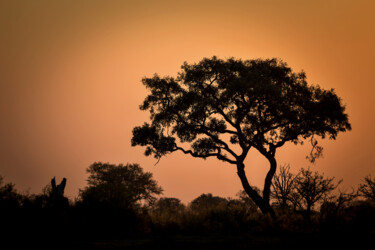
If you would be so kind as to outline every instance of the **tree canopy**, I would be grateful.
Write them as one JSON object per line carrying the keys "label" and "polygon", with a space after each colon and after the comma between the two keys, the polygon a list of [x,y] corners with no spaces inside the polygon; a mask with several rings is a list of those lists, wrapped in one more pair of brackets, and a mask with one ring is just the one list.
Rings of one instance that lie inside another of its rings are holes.
{"label": "tree canopy", "polygon": [[[284,62],[278,59],[267,59],[243,60],[231,58],[224,60],[213,57],[205,58],[197,64],[184,63],[177,77],[161,77],[156,74],[150,78],[144,77],[142,82],[151,92],[145,99],[140,109],[149,111],[151,122],[133,129],[132,145],[146,146],[145,155],[153,155],[158,158],[175,151],[201,158],[214,157],[237,166],[237,171],[244,189],[264,212],[270,212],[269,200],[271,180],[276,170],[275,150],[288,142],[301,143],[306,139],[310,139],[313,147],[310,157],[312,161],[322,153],[315,137],[335,139],[338,133],[351,129],[345,107],[333,89],[325,90],[318,86],[308,85],[304,72],[296,73]],[[250,187],[244,171],[244,161],[251,148],[256,148],[270,163],[270,169],[265,179],[262,197]]]}
{"label": "tree canopy", "polygon": [[139,202],[144,201],[151,203],[157,199],[154,196],[162,193],[162,188],[158,186],[156,181],[152,179],[152,174],[148,172],[144,172],[142,168],[137,164],[118,165],[96,162],[89,167],[86,171],[90,174],[88,180],[88,186],[79,193],[84,203],[95,204],[108,205],[120,208],[130,209],[139,204]]}

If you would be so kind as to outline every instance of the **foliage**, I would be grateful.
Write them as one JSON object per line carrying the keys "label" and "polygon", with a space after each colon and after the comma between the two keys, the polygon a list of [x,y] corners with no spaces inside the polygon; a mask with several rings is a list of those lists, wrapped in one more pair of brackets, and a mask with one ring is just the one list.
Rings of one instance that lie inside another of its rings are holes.
{"label": "foliage", "polygon": [[[309,138],[312,144],[311,161],[323,153],[315,138],[317,136],[335,139],[337,134],[351,129],[345,109],[334,90],[324,90],[318,86],[308,86],[304,72],[294,73],[285,62],[277,59],[238,60],[231,58],[225,61],[212,56],[211,60],[206,58],[196,64],[184,63],[177,77],[161,77],[143,78],[142,82],[151,92],[145,99],[140,109],[149,111],[151,122],[133,129],[132,145],[146,146],[145,154],[159,158],[175,151],[180,151],[190,156],[202,158],[215,157],[220,160],[237,166],[237,172],[245,191],[261,209],[263,213],[273,213],[269,204],[271,180],[276,170],[275,150],[288,142],[300,143]],[[270,169],[266,176],[262,195],[253,190],[246,177],[244,161],[251,147],[255,149],[269,161]]]}
{"label": "foliage", "polygon": [[[5,241],[17,232],[17,237],[21,238],[29,246],[32,242],[45,243],[46,248],[57,242],[61,248],[77,248],[67,246],[73,242],[79,242],[105,240],[111,243],[129,239],[136,243],[135,238],[156,237],[158,241],[172,237],[200,237],[211,236],[217,238],[231,236],[235,242],[239,237],[262,237],[269,240],[272,235],[276,235],[282,239],[286,236],[294,238],[300,235],[311,235],[314,239],[321,234],[331,238],[333,233],[339,238],[344,236],[361,238],[370,237],[375,228],[375,203],[368,199],[356,199],[356,192],[346,193],[340,192],[337,196],[327,195],[320,209],[312,212],[309,221],[299,211],[289,207],[281,209],[276,207],[276,211],[279,215],[276,221],[271,221],[267,215],[261,214],[252,201],[242,189],[235,198],[225,198],[208,194],[203,194],[194,199],[187,205],[182,204],[179,199],[164,197],[159,199],[150,206],[142,207],[136,206],[133,210],[119,209],[114,206],[108,206],[103,210],[93,210],[92,206],[82,204],[82,200],[70,201],[66,204],[56,203],[51,194],[51,186],[46,186],[42,194],[32,195],[20,194],[16,189],[14,184],[5,184],[1,177],[0,188],[0,218],[2,223],[0,234]],[[310,173],[305,175],[313,176],[318,173]]]}
{"label": "foliage", "polygon": [[15,184],[11,183],[4,183],[4,180],[2,176],[0,176],[0,210],[2,213],[6,213],[6,212],[14,209],[18,209],[22,204],[22,202],[23,198],[21,194],[19,194],[15,188]]}
{"label": "foliage", "polygon": [[[95,236],[103,235],[110,236],[119,235],[133,231],[138,231],[137,227],[141,228],[145,228],[148,223],[148,216],[143,211],[148,208],[141,207],[145,205],[150,206],[156,200],[155,196],[162,193],[162,189],[152,177],[152,173],[144,172],[142,168],[137,164],[116,165],[107,163],[96,162],[87,168],[89,176],[87,180],[88,184],[84,189],[80,190],[79,197],[75,206],[75,215],[78,219],[79,225],[87,230],[87,234]],[[99,228],[106,228],[105,232]]]}
{"label": "foliage", "polygon": [[[190,202],[188,206],[179,205],[178,209],[174,209],[171,211],[168,207],[162,210],[158,204],[163,203],[167,200],[174,199],[176,198],[162,198],[155,203],[157,209],[152,210],[151,217],[155,227],[159,230],[187,232],[205,233],[212,232],[218,232],[237,233],[242,230],[255,224],[257,219],[259,219],[259,211],[253,209],[247,206],[250,204],[240,199],[225,198],[209,194],[202,194]],[[246,197],[248,201],[250,199]]]}
{"label": "foliage", "polygon": [[[288,141],[298,142],[313,135],[319,135],[323,137],[327,134],[334,139],[339,131],[345,131],[350,128],[343,106],[333,90],[326,91],[316,86],[308,86],[304,72],[296,74],[283,62],[275,59],[245,61],[232,59],[225,61],[213,57],[212,59],[203,59],[200,63],[192,65],[185,63],[177,78],[167,77],[161,78],[156,75],[152,78],[143,78],[143,84],[152,91],[141,106],[141,110],[150,110],[152,123],[133,129],[133,145],[148,146],[145,154],[153,154],[158,158],[167,153],[179,150],[197,157],[204,158],[214,156],[225,161],[231,161],[224,153],[236,160],[236,154],[229,149],[227,144],[218,138],[222,134],[230,134],[232,144],[239,144],[246,148],[254,147],[262,151],[267,149],[271,152],[276,148]],[[173,134],[183,142],[191,142],[193,151],[185,150],[177,146],[176,140]]]}
{"label": "foliage", "polygon": [[180,211],[179,210],[184,208],[184,206],[178,198],[173,198],[163,197],[165,198],[160,198],[155,204],[153,207],[154,209],[154,211],[167,211],[168,213],[172,213]]}
{"label": "foliage", "polygon": [[105,163],[96,162],[89,167],[86,171],[90,174],[88,180],[88,186],[84,189],[80,191],[80,196],[84,204],[86,203],[92,206],[110,206],[121,209],[131,209],[140,205],[141,200],[150,204],[156,200],[155,195],[162,194],[162,188],[158,186],[156,181],[152,179],[152,174],[148,172],[143,172],[143,170],[138,164],[116,165]]}
{"label": "foliage", "polygon": [[371,175],[369,175],[364,178],[364,183],[360,184],[358,191],[364,197],[373,201],[375,201],[375,178],[373,179],[372,180]]}
{"label": "foliage", "polygon": [[193,210],[209,210],[216,207],[220,206],[222,204],[226,204],[227,202],[228,201],[224,198],[216,196],[214,196],[210,193],[208,194],[203,194],[193,200],[190,205]]}
{"label": "foliage", "polygon": [[156,201],[152,208],[151,213],[151,219],[154,225],[159,228],[166,228],[175,230],[183,227],[183,221],[182,216],[185,212],[186,207],[182,204],[180,200],[176,198],[163,197]]}

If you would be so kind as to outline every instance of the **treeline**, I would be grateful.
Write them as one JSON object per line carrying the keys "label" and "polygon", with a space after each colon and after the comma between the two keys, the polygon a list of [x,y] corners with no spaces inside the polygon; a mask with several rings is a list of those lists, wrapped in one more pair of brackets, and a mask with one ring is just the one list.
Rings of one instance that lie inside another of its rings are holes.
{"label": "treeline", "polygon": [[69,239],[78,240],[118,237],[128,237],[134,235],[159,234],[168,233],[201,234],[223,233],[230,235],[276,232],[290,233],[303,232],[323,233],[328,232],[362,234],[369,235],[375,232],[375,180],[369,176],[365,177],[357,189],[346,192],[340,191],[340,182],[308,169],[302,169],[296,174],[291,173],[289,166],[281,166],[273,181],[272,201],[277,217],[276,221],[262,214],[254,203],[244,191],[240,191],[235,198],[224,198],[204,193],[186,205],[176,198],[165,197],[156,199],[162,194],[162,189],[152,177],[152,173],[144,172],[138,164],[117,165],[107,164],[98,162],[91,165],[87,170],[89,174],[88,185],[79,191],[78,197],[74,200],[70,200],[64,196],[65,180],[56,186],[55,179],[38,194],[23,194],[17,191],[15,185],[0,178],[0,207],[1,235],[4,239],[15,236],[30,241],[56,241]]}

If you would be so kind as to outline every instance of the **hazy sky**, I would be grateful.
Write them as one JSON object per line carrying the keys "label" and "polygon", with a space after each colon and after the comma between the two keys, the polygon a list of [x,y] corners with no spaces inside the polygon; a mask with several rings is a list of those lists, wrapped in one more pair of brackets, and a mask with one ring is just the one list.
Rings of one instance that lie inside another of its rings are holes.
{"label": "hazy sky", "polygon": [[[175,76],[183,62],[193,63],[214,55],[224,59],[231,57],[245,59],[277,57],[283,60],[296,71],[306,71],[308,83],[318,84],[327,89],[334,88],[346,106],[353,130],[339,135],[336,141],[323,140],[324,156],[310,168],[344,181],[341,188],[355,187],[368,174],[375,175],[374,146],[375,136],[373,131],[375,119],[374,105],[375,31],[375,1],[368,0],[310,1],[218,1],[139,1],[8,1],[0,0],[0,173],[6,181],[15,183],[18,190],[39,193],[54,175],[59,183],[63,176],[67,178],[66,194],[70,197],[76,197],[79,189],[86,185],[86,168],[95,161],[115,163],[139,163],[146,171],[150,171],[165,191],[164,196],[180,198],[185,203],[205,192],[225,197],[234,196],[241,186],[234,166],[212,159],[202,160],[176,153],[163,158],[155,167],[156,159],[143,156],[144,148],[130,146],[132,128],[148,120],[148,114],[138,109],[147,93],[141,82],[142,77],[155,74]],[[310,164],[305,158],[310,147],[287,145],[277,152],[278,164],[290,163],[293,172]],[[268,163],[254,151],[247,158],[246,171],[252,185],[262,186]]]}

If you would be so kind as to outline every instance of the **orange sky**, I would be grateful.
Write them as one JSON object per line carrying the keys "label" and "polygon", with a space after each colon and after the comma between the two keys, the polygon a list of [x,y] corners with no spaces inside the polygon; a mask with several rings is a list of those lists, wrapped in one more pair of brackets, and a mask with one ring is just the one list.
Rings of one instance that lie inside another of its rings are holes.
{"label": "orange sky", "polygon": [[[373,132],[375,117],[373,95],[374,91],[375,25],[375,1],[367,0],[345,1],[217,1],[10,1],[0,0],[0,175],[5,176],[5,182],[14,182],[19,190],[38,194],[54,175],[59,182],[63,177],[67,178],[66,194],[70,197],[76,197],[79,189],[86,185],[86,168],[95,161],[115,163],[138,163],[147,171],[151,171],[158,182],[164,189],[164,196],[180,198],[185,203],[205,192],[225,197],[234,196],[241,187],[234,167],[214,159],[200,160],[176,153],[163,158],[155,167],[156,159],[143,156],[144,148],[130,146],[131,130],[148,119],[148,114],[137,109],[147,93],[141,82],[142,77],[155,74],[175,76],[184,61],[192,63],[214,55],[223,58],[233,57],[245,59],[279,57],[296,71],[305,70],[310,83],[318,84],[327,89],[334,88],[345,104],[353,130],[339,135],[336,141],[321,141],[325,149],[323,157],[311,168],[343,180],[342,188],[356,187],[363,177],[369,174],[375,175],[374,146],[375,136]],[[278,164],[291,163],[292,172],[310,165],[305,159],[309,148],[287,144],[277,152]],[[251,183],[261,187],[269,164],[254,151],[248,157],[246,170]]]}

